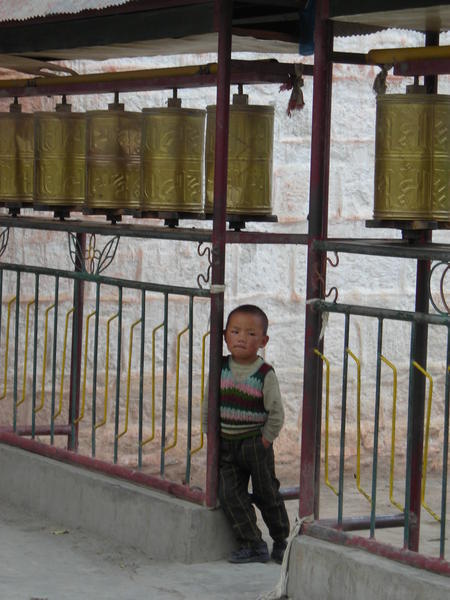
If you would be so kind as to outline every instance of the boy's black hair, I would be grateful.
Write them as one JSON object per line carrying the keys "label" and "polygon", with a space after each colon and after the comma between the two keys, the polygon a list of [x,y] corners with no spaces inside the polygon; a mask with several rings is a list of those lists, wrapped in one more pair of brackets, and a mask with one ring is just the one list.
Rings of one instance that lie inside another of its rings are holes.
{"label": "boy's black hair", "polygon": [[259,317],[261,321],[264,335],[267,335],[268,326],[269,322],[266,313],[262,309],[255,305],[248,304],[244,304],[236,307],[229,313],[226,323],[225,330],[227,329],[231,316],[239,312],[254,315]]}

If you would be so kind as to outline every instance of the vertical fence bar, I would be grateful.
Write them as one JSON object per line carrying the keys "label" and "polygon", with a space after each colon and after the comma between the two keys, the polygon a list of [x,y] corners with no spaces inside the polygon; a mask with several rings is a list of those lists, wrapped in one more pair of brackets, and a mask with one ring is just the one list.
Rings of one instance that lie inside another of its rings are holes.
{"label": "vertical fence bar", "polygon": [[56,274],[55,281],[54,304],[54,322],[53,345],[52,368],[52,384],[51,403],[50,426],[50,442],[53,446],[54,440],[54,420],[55,408],[56,386],[56,373],[57,351],[57,330],[58,318],[59,296],[59,276]]}
{"label": "vertical fence bar", "polygon": [[18,360],[19,338],[20,312],[20,272],[18,271],[16,275],[16,303],[15,312],[16,310],[15,319],[15,336],[14,359],[13,395],[13,430],[16,431],[17,422],[17,407],[18,385]]}
{"label": "vertical fence bar", "polygon": [[449,439],[449,413],[450,391],[450,326],[447,329],[447,354],[446,375],[445,386],[444,409],[444,425],[443,446],[442,487],[441,510],[440,537],[440,558],[444,560],[445,554],[446,513],[447,493],[448,463]]}
{"label": "vertical fence bar", "polygon": [[[324,298],[326,279],[326,253],[312,249],[314,240],[326,237],[328,228],[328,194],[332,68],[331,55],[333,39],[331,27],[328,20],[328,0],[317,0],[314,39],[313,115],[312,123],[308,230],[307,299]],[[313,352],[316,348],[323,353],[323,342],[320,338],[321,324],[321,313],[316,311],[307,301],[305,311],[305,336],[304,369],[300,479],[299,516],[304,517],[314,514],[317,519],[319,515],[321,420],[322,377],[323,366],[320,358]]]}
{"label": "vertical fence bar", "polygon": [[[410,392],[412,405],[411,436],[411,450],[410,509],[415,518],[409,521],[409,549],[417,552],[419,548],[423,459],[424,422],[425,408],[425,399],[426,377],[419,371],[412,367]],[[429,300],[428,295],[428,280],[430,269],[430,260],[419,260],[417,265],[416,286],[416,312],[428,313]],[[426,370],[427,366],[428,329],[428,323],[416,323],[415,328],[415,334],[411,342],[411,362],[415,361]],[[429,235],[424,237],[428,239]]]}
{"label": "vertical fence bar", "polygon": [[32,437],[34,440],[35,434],[36,405],[37,383],[37,350],[39,305],[39,274],[36,274],[35,279],[35,316],[34,321],[33,344],[33,370],[32,393],[32,411],[31,415],[32,423]]}
{"label": "vertical fence bar", "polygon": [[345,464],[345,441],[346,419],[347,390],[348,380],[348,354],[347,350],[349,346],[350,315],[346,313],[345,318],[344,349],[343,356],[343,371],[342,394],[341,419],[340,447],[339,468],[338,501],[338,524],[341,525],[343,517],[344,472]]}
{"label": "vertical fence bar", "polygon": [[139,387],[139,408],[138,453],[138,467],[142,468],[142,458],[143,448],[142,444],[143,438],[143,420],[144,416],[143,405],[144,372],[145,352],[145,337],[146,297],[145,290],[143,290],[141,294],[141,325],[140,364]]}
{"label": "vertical fence bar", "polygon": [[187,434],[186,465],[185,482],[189,485],[191,472],[191,455],[192,433],[192,384],[193,376],[192,372],[193,368],[193,297],[190,295],[189,302],[189,338],[188,345],[189,343],[188,377],[188,401],[187,424]]}
{"label": "vertical fence bar", "polygon": [[[76,450],[78,447],[78,421],[80,394],[81,359],[82,351],[83,316],[84,304],[84,281],[75,278],[74,283],[74,313],[72,323],[72,345],[71,358],[70,381],[69,416],[69,423],[71,426],[71,432],[68,437],[67,449]],[[84,260],[86,249],[86,233],[77,233],[76,238],[76,243],[77,251],[75,261],[75,272],[81,272],[84,270]]]}
{"label": "vertical fence bar", "polygon": [[160,468],[160,475],[164,477],[165,467],[165,452],[166,420],[167,392],[167,370],[168,348],[168,296],[167,292],[164,296],[164,317],[163,340],[163,372],[162,395],[161,435],[161,445]]}
{"label": "vertical fence bar", "polygon": [[93,458],[96,454],[96,415],[97,383],[98,353],[98,340],[99,324],[100,302],[100,284],[97,282],[96,289],[95,318],[94,333],[94,344],[92,386],[92,413],[91,436],[91,452]]}
{"label": "vertical fence bar", "polygon": [[120,397],[120,386],[121,364],[122,327],[122,309],[123,291],[122,287],[118,287],[118,322],[117,345],[117,359],[116,382],[115,420],[114,449],[114,457],[113,455],[114,464],[117,464],[118,459],[119,421]]}
{"label": "vertical fence bar", "polygon": [[3,311],[3,271],[4,270],[0,269],[0,348],[1,346],[1,326]]}
{"label": "vertical fence bar", "polygon": [[375,404],[374,427],[373,461],[372,470],[372,481],[371,504],[370,531],[370,537],[373,538],[375,534],[376,510],[377,477],[378,457],[379,425],[380,403],[381,364],[382,348],[383,326],[383,321],[380,317],[378,321],[377,358],[376,371],[376,391]]}
{"label": "vertical fence bar", "polygon": [[[410,364],[409,383],[407,429],[406,465],[405,484],[405,515],[404,538],[404,548],[410,549],[411,521],[411,512],[410,514],[411,504],[412,456],[413,436],[412,429],[413,431],[413,403],[412,392],[414,368],[411,360]],[[411,347],[415,345],[416,329],[416,323],[411,323]]]}

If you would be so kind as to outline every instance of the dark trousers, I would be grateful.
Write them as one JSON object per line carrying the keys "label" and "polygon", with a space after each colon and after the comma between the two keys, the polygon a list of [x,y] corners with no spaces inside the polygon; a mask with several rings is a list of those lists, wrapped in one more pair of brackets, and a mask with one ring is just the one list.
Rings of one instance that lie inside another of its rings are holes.
{"label": "dark trousers", "polygon": [[[252,501],[258,507],[274,541],[283,541],[289,536],[289,521],[284,502],[279,492],[280,484],[275,475],[273,447],[265,448],[260,435],[242,440],[231,440],[222,438],[220,444],[220,465],[219,496],[222,507],[232,527],[235,537],[240,545],[249,547],[259,543],[263,537],[257,525],[256,513]],[[252,495],[249,494],[248,488],[250,477],[252,485]]]}

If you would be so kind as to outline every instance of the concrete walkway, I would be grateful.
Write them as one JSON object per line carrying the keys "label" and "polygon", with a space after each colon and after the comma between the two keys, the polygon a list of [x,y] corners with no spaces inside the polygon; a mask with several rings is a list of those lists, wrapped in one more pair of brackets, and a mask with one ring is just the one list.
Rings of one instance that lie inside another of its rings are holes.
{"label": "concrete walkway", "polygon": [[233,565],[223,560],[192,565],[150,559],[140,551],[125,547],[76,528],[67,529],[60,523],[22,511],[8,504],[0,503],[0,600],[212,600],[256,600],[261,593],[270,591],[277,583],[280,572],[280,566],[272,562],[265,564]]}

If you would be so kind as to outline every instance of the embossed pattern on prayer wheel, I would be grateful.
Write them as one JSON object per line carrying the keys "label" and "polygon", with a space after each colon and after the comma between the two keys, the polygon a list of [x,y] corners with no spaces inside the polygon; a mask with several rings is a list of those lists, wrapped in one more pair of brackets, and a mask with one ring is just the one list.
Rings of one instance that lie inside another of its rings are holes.
{"label": "embossed pattern on prayer wheel", "polygon": [[[228,169],[227,192],[227,214],[245,214],[264,215],[271,214],[271,199],[272,177],[274,110],[271,106],[232,104],[230,108],[229,125]],[[206,172],[206,188],[205,211],[210,214],[213,210],[216,110],[216,106],[207,106],[206,148],[205,152]]]}
{"label": "embossed pattern on prayer wheel", "polygon": [[375,219],[400,220],[429,220],[450,221],[450,96],[413,93],[404,95],[395,94],[378,97],[377,104],[375,174],[375,188],[374,215]]}
{"label": "embossed pattern on prayer wheel", "polygon": [[86,202],[88,207],[96,209],[139,209],[141,194],[140,177],[141,121],[141,113],[124,111],[123,104],[110,104],[108,110],[91,111],[87,112],[87,169]]}
{"label": "embossed pattern on prayer wheel", "polygon": [[36,205],[65,206],[80,206],[84,204],[85,194],[85,144],[86,126],[84,113],[72,113],[68,104],[60,104],[55,112],[35,112],[35,162],[34,185],[34,201]]}
{"label": "embossed pattern on prayer wheel", "polygon": [[203,186],[204,136],[206,111],[197,109],[190,109],[171,106],[165,108],[157,108],[143,109],[142,170],[142,209],[156,211],[177,211],[198,213],[203,211]]}
{"label": "embossed pattern on prayer wheel", "polygon": [[0,113],[0,202],[8,202],[29,204],[33,202],[34,142],[34,118],[32,113],[21,113],[21,108],[19,104],[12,104],[10,113]]}

